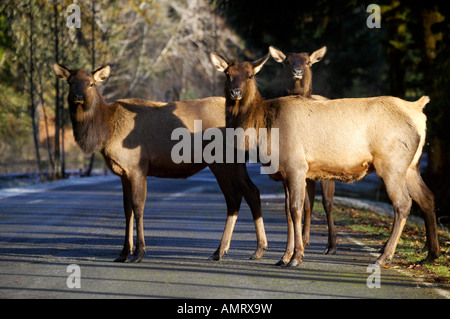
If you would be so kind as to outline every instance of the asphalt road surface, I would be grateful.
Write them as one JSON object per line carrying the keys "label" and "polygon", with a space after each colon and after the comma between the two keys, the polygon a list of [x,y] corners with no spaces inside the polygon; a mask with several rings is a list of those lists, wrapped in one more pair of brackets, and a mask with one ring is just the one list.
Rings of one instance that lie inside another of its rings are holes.
{"label": "asphalt road surface", "polygon": [[186,180],[149,178],[144,223],[147,253],[140,264],[113,263],[122,248],[125,223],[122,205],[122,194],[120,178],[113,176],[59,182],[43,189],[35,188],[13,192],[0,191],[0,298],[219,298],[284,299],[297,298],[446,298],[442,292],[394,269],[382,269],[379,277],[371,277],[372,289],[368,283],[369,276],[376,275],[375,269],[368,268],[377,259],[368,247],[361,246],[354,239],[340,236],[337,255],[323,255],[328,237],[323,220],[313,219],[311,245],[306,250],[303,264],[294,269],[274,266],[284,252],[286,237],[286,226],[283,201],[273,195],[280,194],[281,185],[272,181],[266,176],[259,174],[259,166],[250,166],[251,176],[261,191],[264,221],[270,247],[260,261],[249,260],[256,247],[254,225],[247,204],[243,201],[228,254],[219,262],[207,260],[219,245],[225,223],[226,213],[225,201],[212,174],[208,169]]}

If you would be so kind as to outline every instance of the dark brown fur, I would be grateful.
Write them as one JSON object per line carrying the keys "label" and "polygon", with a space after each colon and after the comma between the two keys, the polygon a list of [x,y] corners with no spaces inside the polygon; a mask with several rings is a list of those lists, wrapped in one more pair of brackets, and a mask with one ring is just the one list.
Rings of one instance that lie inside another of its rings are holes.
{"label": "dark brown fur", "polygon": [[[312,75],[311,66],[322,59],[326,52],[326,47],[323,47],[310,55],[307,53],[290,53],[286,55],[278,49],[272,46],[269,49],[271,55],[277,62],[282,63],[284,67],[283,76],[283,83],[282,96],[297,95],[309,98],[316,98],[312,94]],[[318,99],[322,99],[319,95]]]}
{"label": "dark brown fur", "polygon": [[54,69],[57,76],[67,80],[70,86],[68,98],[70,115],[76,142],[85,153],[101,152],[109,168],[121,178],[123,190],[123,200],[126,223],[125,239],[122,251],[116,262],[126,262],[133,249],[133,215],[136,221],[136,229],[137,239],[132,261],[137,263],[142,260],[145,250],[143,219],[144,208],[147,191],[147,176],[178,178],[186,178],[195,174],[208,166],[214,174],[225,197],[227,208],[227,220],[220,245],[211,258],[218,261],[228,250],[242,199],[246,200],[251,209],[255,224],[257,241],[257,248],[252,258],[260,259],[268,246],[262,218],[259,190],[251,181],[246,170],[245,164],[193,163],[173,163],[170,152],[176,142],[171,139],[171,134],[175,128],[186,127],[191,133],[194,120],[202,120],[204,129],[212,127],[225,128],[225,99],[218,97],[169,103],[154,102],[138,99],[118,100],[110,104],[105,103],[95,84],[104,80],[109,76],[109,66],[104,67],[92,73],[81,70],[71,71],[61,65],[55,64]]}

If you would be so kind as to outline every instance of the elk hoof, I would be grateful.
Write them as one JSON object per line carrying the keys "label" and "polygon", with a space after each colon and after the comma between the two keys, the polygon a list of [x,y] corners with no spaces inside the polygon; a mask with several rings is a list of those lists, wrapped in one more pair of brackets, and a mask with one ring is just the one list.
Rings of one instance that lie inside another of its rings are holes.
{"label": "elk hoof", "polygon": [[133,253],[133,257],[130,262],[133,263],[140,263],[142,261],[145,251],[145,249],[141,250],[136,250],[134,254]]}
{"label": "elk hoof", "polygon": [[143,255],[140,254],[138,255],[133,256],[133,257],[130,262],[133,263],[140,263],[142,260],[143,259]]}
{"label": "elk hoof", "polygon": [[208,260],[217,261],[218,261],[222,258],[217,254],[215,253],[209,257]]}
{"label": "elk hoof", "polygon": [[324,254],[332,254],[332,255],[336,254],[337,250],[336,248],[328,248],[328,246],[324,252]]}
{"label": "elk hoof", "polygon": [[267,248],[268,247],[263,247],[265,248],[258,248],[255,252],[250,258],[250,260],[257,260],[261,259],[265,252]]}
{"label": "elk hoof", "polygon": [[113,261],[115,262],[119,262],[123,263],[124,262],[128,262],[128,258],[126,257],[120,256]]}
{"label": "elk hoof", "polygon": [[277,266],[286,266],[287,262],[282,259],[275,264]]}
{"label": "elk hoof", "polygon": [[290,267],[295,267],[299,266],[302,262],[300,260],[300,262],[296,260],[292,260],[285,266]]}
{"label": "elk hoof", "polygon": [[118,262],[125,263],[129,262],[128,257],[130,254],[130,252],[122,252],[119,256],[119,257],[114,260],[114,262]]}
{"label": "elk hoof", "polygon": [[208,259],[209,260],[215,261],[219,261],[220,259],[221,258],[215,255],[211,255]]}

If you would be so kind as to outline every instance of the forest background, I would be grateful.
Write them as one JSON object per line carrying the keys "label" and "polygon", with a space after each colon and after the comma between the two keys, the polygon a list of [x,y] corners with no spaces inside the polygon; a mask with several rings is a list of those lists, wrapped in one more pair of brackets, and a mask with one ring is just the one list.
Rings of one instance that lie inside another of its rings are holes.
{"label": "forest background", "polygon": [[[313,93],[332,98],[392,95],[412,101],[429,94],[431,102],[425,109],[428,119],[428,134],[425,149],[423,177],[436,196],[437,216],[450,215],[450,134],[448,129],[450,98],[450,10],[444,1],[400,1],[396,0],[374,1],[338,0],[332,1],[192,0],[3,0],[0,4],[0,175],[6,176],[34,172],[40,181],[60,179],[81,170],[83,176],[91,174],[93,169],[104,169],[104,165],[98,154],[93,156],[83,154],[74,142],[67,110],[67,85],[54,76],[52,68],[56,61],[70,68],[97,69],[106,63],[112,67],[112,75],[100,88],[107,102],[119,98],[136,97],[161,101],[172,101],[223,95],[223,76],[215,71],[208,58],[209,52],[215,51],[231,59],[249,60],[258,58],[267,53],[270,44],[286,52],[313,52],[326,44],[328,50],[325,59],[313,66]],[[258,76],[259,89],[265,98],[280,96],[282,66],[271,59]],[[373,3],[381,9],[380,28],[368,27],[372,12],[366,8]],[[80,28],[66,26],[74,10],[69,10],[74,3],[80,8]]]}

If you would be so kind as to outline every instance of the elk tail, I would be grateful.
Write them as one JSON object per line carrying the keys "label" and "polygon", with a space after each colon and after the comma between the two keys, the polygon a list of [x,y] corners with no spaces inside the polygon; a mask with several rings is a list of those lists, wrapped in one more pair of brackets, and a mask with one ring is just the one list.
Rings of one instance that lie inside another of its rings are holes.
{"label": "elk tail", "polygon": [[417,109],[422,110],[424,109],[426,105],[430,102],[430,100],[429,96],[422,96],[419,100],[414,103],[417,108]]}

